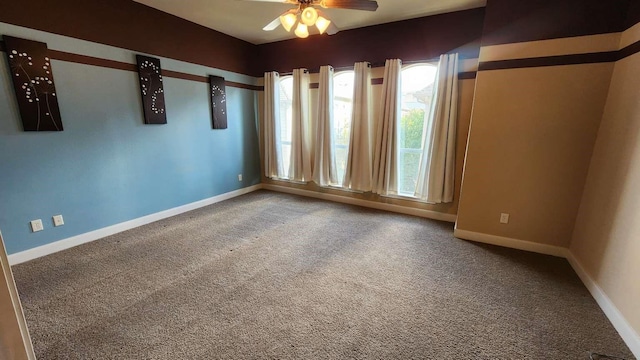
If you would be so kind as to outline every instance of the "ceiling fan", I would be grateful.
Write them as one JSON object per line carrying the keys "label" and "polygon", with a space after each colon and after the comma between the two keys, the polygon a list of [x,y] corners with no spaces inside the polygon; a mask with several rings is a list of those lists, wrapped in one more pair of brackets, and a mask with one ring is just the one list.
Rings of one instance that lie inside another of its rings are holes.
{"label": "ceiling fan", "polygon": [[324,8],[349,9],[355,10],[376,11],[378,7],[377,1],[373,0],[250,0],[248,1],[274,2],[295,5],[298,7],[289,10],[284,13],[265,26],[262,30],[269,31],[275,30],[278,26],[282,25],[286,31],[290,32],[295,27],[294,34],[301,38],[305,38],[309,36],[308,27],[316,26],[320,34],[326,33],[332,35],[338,32],[338,28],[330,21],[324,13],[315,7],[318,6]]}

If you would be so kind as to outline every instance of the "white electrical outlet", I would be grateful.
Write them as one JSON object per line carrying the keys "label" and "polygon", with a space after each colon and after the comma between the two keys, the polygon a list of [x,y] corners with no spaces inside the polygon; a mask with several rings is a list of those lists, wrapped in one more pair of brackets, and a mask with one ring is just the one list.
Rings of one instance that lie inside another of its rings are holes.
{"label": "white electrical outlet", "polygon": [[56,215],[52,217],[54,225],[56,227],[64,225],[63,215]]}
{"label": "white electrical outlet", "polygon": [[507,224],[509,221],[509,214],[507,213],[501,213],[500,218],[500,223],[505,224]]}
{"label": "white electrical outlet", "polygon": [[238,181],[242,181],[243,177],[242,174],[239,174],[238,177]]}
{"label": "white electrical outlet", "polygon": [[31,226],[32,232],[38,232],[43,230],[43,224],[41,219],[37,219],[30,222]]}

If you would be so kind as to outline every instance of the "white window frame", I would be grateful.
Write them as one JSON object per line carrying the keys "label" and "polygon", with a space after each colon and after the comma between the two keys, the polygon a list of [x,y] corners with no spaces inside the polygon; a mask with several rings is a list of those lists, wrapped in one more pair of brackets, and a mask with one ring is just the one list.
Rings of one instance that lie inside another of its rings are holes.
{"label": "white window frame", "polygon": [[[397,128],[398,128],[396,141],[397,151],[397,176],[398,182],[397,195],[391,196],[401,198],[410,199],[418,201],[415,196],[414,193],[402,192],[401,189],[402,180],[404,176],[404,169],[400,160],[404,154],[422,154],[424,150],[421,145],[421,149],[413,148],[401,148],[400,136],[402,116],[402,108],[400,110],[401,115],[398,119]],[[424,66],[434,67],[437,71],[437,62],[425,62],[421,63],[410,64],[402,67],[401,72],[401,80],[404,71],[412,68]],[[399,89],[400,93],[400,106],[403,107],[403,90],[402,81]],[[425,111],[425,116],[428,115],[429,110],[428,107]],[[424,138],[424,129],[422,135]]]}
{"label": "white window frame", "polygon": [[[331,106],[333,107],[334,115],[334,123],[331,124],[331,129],[330,129],[332,137],[336,140],[335,125],[336,110],[335,105],[337,98],[335,88],[336,90],[336,78],[345,75],[350,74],[353,76],[354,80],[352,83],[351,96],[350,98],[345,98],[345,103],[350,101],[351,109],[353,109],[353,88],[355,87],[355,71],[351,69],[347,70],[344,70],[334,73],[332,80],[333,81],[334,93],[333,97],[331,100]],[[350,134],[352,122],[351,118],[352,114],[348,114],[349,122],[349,135],[347,144],[337,144],[334,140],[334,154],[337,154],[338,149],[344,150],[347,156],[347,161],[349,156],[348,152],[349,150]],[[344,189],[343,183],[344,177],[344,170],[341,175],[338,179],[338,184],[330,184],[329,187],[333,187],[341,189]],[[337,159],[336,157],[336,171],[338,166]]]}
{"label": "white window frame", "polygon": [[[276,144],[277,148],[278,146],[280,158],[276,160],[280,162],[282,166],[284,174],[281,178],[280,176],[276,179],[279,180],[290,181],[288,171],[289,173],[289,167],[284,165],[290,163],[290,159],[285,161],[284,155],[283,146],[289,146],[291,149],[291,140],[285,141],[282,140],[282,121],[283,123],[282,115],[284,111],[286,117],[292,111],[292,97],[290,100],[291,103],[289,107],[291,111],[287,112],[288,111],[282,108],[282,92],[281,88],[283,81],[291,80],[291,94],[293,94],[293,75],[287,75],[279,78],[278,91],[280,92],[278,108],[278,120],[277,131],[280,131],[280,135],[276,137],[278,139]],[[292,125],[292,118],[289,124],[289,129],[291,129]]]}

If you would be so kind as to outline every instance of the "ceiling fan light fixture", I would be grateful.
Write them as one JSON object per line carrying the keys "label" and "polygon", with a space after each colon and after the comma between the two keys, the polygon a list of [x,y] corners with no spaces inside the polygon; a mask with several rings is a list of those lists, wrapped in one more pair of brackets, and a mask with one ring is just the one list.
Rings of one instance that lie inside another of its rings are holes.
{"label": "ceiling fan light fixture", "polygon": [[297,37],[302,38],[306,38],[309,36],[308,27],[302,23],[298,23],[298,25],[295,31],[294,32]]}
{"label": "ceiling fan light fixture", "polygon": [[335,35],[340,29],[321,11],[325,8],[345,9],[369,11],[373,12],[378,9],[378,4],[376,0],[244,0],[249,1],[271,2],[282,3],[295,6],[295,8],[287,11],[273,20],[262,29],[265,31],[272,31],[276,29],[281,25],[288,32],[294,32],[297,37],[304,38],[309,36],[309,27],[315,26],[320,34]]}
{"label": "ceiling fan light fixture", "polygon": [[318,13],[315,8],[311,7],[313,6],[307,6],[303,11],[301,15],[301,21],[304,25],[309,26],[313,26],[318,18]]}
{"label": "ceiling fan light fixture", "polygon": [[320,15],[316,21],[315,25],[317,28],[320,34],[324,34],[324,33],[328,28],[330,26],[331,22],[330,20]]}
{"label": "ceiling fan light fixture", "polygon": [[296,12],[288,12],[280,16],[280,21],[282,25],[287,32],[290,32],[293,27],[297,21],[297,17],[295,13]]}

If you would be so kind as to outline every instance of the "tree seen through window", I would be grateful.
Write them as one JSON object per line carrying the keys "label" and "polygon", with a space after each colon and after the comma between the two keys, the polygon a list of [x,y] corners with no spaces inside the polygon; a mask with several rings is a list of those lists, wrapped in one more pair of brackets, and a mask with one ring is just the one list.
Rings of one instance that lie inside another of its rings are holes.
{"label": "tree seen through window", "polygon": [[429,64],[422,64],[408,67],[402,70],[401,79],[401,116],[398,126],[398,187],[398,194],[406,196],[414,196],[422,150],[423,137],[425,132],[425,120],[428,115],[433,95],[433,90],[437,66]]}

